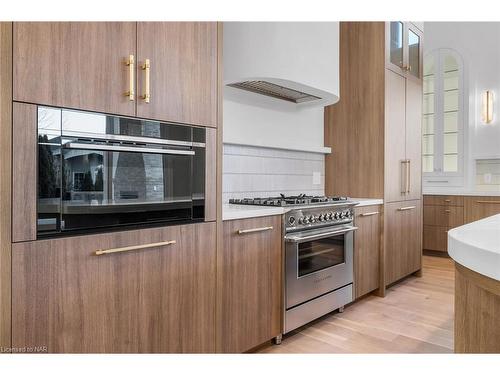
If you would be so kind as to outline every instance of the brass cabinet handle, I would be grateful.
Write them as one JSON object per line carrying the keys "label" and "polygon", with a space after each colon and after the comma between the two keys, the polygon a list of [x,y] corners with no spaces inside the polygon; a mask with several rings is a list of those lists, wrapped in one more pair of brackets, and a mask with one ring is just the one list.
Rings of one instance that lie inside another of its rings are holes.
{"label": "brass cabinet handle", "polygon": [[410,182],[411,161],[412,160],[408,159],[405,161],[407,162],[406,173],[406,193],[409,194],[410,192]]}
{"label": "brass cabinet handle", "polygon": [[500,204],[500,201],[483,201],[479,200],[477,201],[476,202],[476,203],[485,204]]}
{"label": "brass cabinet handle", "polygon": [[444,199],[445,204],[446,203],[450,203],[452,201],[449,199]]}
{"label": "brass cabinet handle", "polygon": [[450,211],[452,210],[448,210],[448,209],[443,212],[448,213],[452,212]]}
{"label": "brass cabinet handle", "polygon": [[401,194],[406,194],[407,188],[406,190],[407,175],[407,171],[406,173],[407,167],[407,160],[402,160],[401,163],[401,176],[403,176],[404,176],[404,180],[403,177],[401,179]]}
{"label": "brass cabinet handle", "polygon": [[409,206],[405,207],[401,207],[396,210],[398,211],[402,211],[411,210],[416,208],[416,206]]}
{"label": "brass cabinet handle", "polygon": [[97,250],[95,251],[95,255],[102,255],[120,252],[123,252],[135,250],[146,249],[156,247],[166,246],[169,245],[176,244],[176,240],[170,240],[172,241],[167,241],[155,243],[146,244],[142,245],[129,246],[125,247],[108,249],[104,250]]}
{"label": "brass cabinet handle", "polygon": [[266,231],[274,229],[273,228],[273,226],[267,226],[269,227],[264,227],[248,229],[240,230],[237,231],[237,234],[241,235],[242,234],[253,233]]}
{"label": "brass cabinet handle", "polygon": [[142,97],[145,103],[150,103],[150,61],[149,59],[145,59],[145,63],[143,64],[141,68],[145,71],[145,93]]}
{"label": "brass cabinet handle", "polygon": [[377,211],[374,212],[362,213],[358,216],[364,217],[371,216],[379,214],[379,212]]}
{"label": "brass cabinet handle", "polygon": [[135,61],[134,63],[134,55],[129,55],[129,58],[126,60],[125,65],[129,67],[129,91],[125,92],[125,96],[128,96],[130,101],[134,101],[135,100],[134,77]]}

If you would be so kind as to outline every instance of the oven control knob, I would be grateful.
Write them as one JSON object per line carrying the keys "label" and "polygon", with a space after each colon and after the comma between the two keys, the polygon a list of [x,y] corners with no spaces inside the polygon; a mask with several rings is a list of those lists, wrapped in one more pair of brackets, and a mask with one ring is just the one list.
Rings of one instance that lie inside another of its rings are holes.
{"label": "oven control knob", "polygon": [[303,218],[303,222],[304,224],[308,224],[309,222],[309,216],[308,218],[307,216]]}
{"label": "oven control knob", "polygon": [[296,220],[294,216],[290,216],[288,220],[289,224],[293,226],[294,225],[295,225]]}
{"label": "oven control knob", "polygon": [[324,219],[323,214],[319,214],[321,215],[318,215],[318,219],[319,221],[323,221]]}

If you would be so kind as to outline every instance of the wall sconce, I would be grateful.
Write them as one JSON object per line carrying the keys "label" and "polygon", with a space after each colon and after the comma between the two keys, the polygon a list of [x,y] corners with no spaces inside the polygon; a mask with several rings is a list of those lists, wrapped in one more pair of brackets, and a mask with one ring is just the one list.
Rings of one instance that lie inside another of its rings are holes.
{"label": "wall sconce", "polygon": [[488,90],[483,93],[482,98],[482,121],[487,124],[490,124],[493,120],[493,92],[489,90]]}

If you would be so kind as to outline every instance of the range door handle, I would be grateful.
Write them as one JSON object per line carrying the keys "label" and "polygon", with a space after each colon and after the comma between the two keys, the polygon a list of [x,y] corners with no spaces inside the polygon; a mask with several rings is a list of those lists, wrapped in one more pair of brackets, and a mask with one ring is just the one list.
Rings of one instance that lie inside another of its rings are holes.
{"label": "range door handle", "polygon": [[285,237],[285,241],[290,242],[300,243],[309,241],[314,240],[321,239],[354,231],[358,229],[358,227],[350,226],[342,229],[336,230],[331,230],[319,232],[311,235],[305,235],[303,236],[299,234],[295,233],[291,234],[287,234]]}

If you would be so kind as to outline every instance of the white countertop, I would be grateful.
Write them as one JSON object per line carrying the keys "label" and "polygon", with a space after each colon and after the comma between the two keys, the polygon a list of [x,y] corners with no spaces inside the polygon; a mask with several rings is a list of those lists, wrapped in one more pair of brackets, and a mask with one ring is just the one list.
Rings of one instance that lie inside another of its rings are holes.
{"label": "white countertop", "polygon": [[451,188],[443,189],[435,188],[437,189],[425,189],[422,194],[425,195],[451,195],[474,196],[500,196],[500,191],[477,191],[473,190],[455,189]]}
{"label": "white countertop", "polygon": [[458,227],[448,231],[448,253],[455,261],[463,266],[483,275],[494,279],[500,281],[500,214],[499,214]]}
{"label": "white countertop", "polygon": [[[292,207],[271,207],[261,206],[243,205],[229,204],[223,204],[223,221],[230,220],[259,217],[286,214]],[[383,199],[356,198],[350,198],[351,201],[360,202],[356,207],[362,206],[366,206],[383,204]]]}

